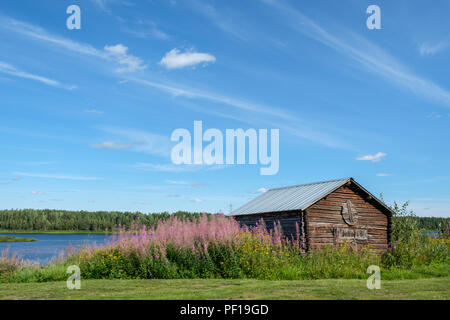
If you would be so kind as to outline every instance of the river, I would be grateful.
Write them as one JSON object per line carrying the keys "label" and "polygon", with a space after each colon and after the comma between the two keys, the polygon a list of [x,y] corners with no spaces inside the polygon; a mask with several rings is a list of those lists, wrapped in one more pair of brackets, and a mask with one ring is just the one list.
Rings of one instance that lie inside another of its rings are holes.
{"label": "river", "polygon": [[0,255],[7,250],[7,255],[12,256],[14,253],[23,259],[44,264],[48,263],[53,259],[57,258],[66,251],[69,247],[78,248],[97,245],[98,246],[104,245],[107,241],[112,239],[112,235],[96,234],[50,234],[18,233],[16,234],[0,234],[0,235],[20,237],[37,239],[39,241],[31,242],[0,242]]}

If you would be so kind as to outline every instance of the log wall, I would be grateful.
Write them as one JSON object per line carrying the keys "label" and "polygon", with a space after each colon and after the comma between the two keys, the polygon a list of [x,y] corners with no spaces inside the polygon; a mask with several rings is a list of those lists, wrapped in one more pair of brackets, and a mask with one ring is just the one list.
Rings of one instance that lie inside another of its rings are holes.
{"label": "log wall", "polygon": [[234,216],[235,220],[249,227],[253,227],[263,219],[269,232],[273,227],[275,222],[280,223],[283,231],[284,236],[291,240],[292,235],[296,239],[297,236],[296,223],[298,224],[299,234],[301,240],[302,222],[301,212],[295,211],[291,211],[289,212],[282,212],[268,213],[248,215]]}
{"label": "log wall", "polygon": [[[342,187],[330,194],[325,198],[317,202],[306,210],[305,218],[307,222],[305,231],[309,249],[321,248],[328,245],[334,245],[345,242],[354,244],[358,246],[370,245],[374,249],[381,251],[387,250],[390,245],[390,237],[391,219],[380,206],[355,187],[346,185]],[[347,200],[350,200],[356,209],[358,215],[357,224],[350,226],[344,220],[341,211]]]}

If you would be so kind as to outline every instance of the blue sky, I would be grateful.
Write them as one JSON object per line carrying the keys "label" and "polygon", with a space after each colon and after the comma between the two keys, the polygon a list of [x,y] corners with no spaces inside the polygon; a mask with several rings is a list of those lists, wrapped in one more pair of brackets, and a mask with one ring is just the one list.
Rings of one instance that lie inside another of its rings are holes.
{"label": "blue sky", "polygon": [[[421,216],[450,216],[449,126],[450,122],[450,39],[449,2],[436,0],[431,6],[427,1],[259,1],[155,0],[151,1],[111,0],[59,1],[5,0],[0,3],[0,165],[0,208],[53,208],[82,210],[121,210],[151,212],[185,210],[229,213],[230,204],[236,208],[269,188],[351,176],[376,195],[383,193],[387,202],[410,200],[412,209]],[[280,129],[280,166],[277,175],[265,176],[259,174],[260,165],[210,166],[177,166],[171,163],[170,150],[176,144],[169,137],[177,127],[192,131],[194,120],[202,120],[204,128]],[[68,30],[66,8],[73,3],[81,7],[81,30]],[[368,30],[366,9],[371,3],[381,7],[381,30]]]}

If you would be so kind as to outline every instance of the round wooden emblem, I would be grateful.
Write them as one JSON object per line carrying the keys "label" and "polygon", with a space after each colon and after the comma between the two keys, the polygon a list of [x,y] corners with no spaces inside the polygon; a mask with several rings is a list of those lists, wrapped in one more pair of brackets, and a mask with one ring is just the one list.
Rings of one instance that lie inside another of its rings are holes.
{"label": "round wooden emblem", "polygon": [[348,225],[355,225],[357,222],[358,218],[358,214],[355,207],[351,201],[349,200],[347,200],[342,206],[341,212],[344,220]]}

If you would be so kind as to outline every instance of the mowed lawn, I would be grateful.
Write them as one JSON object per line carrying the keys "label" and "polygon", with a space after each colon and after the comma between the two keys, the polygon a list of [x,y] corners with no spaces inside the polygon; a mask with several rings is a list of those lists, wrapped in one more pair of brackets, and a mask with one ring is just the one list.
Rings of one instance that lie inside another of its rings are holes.
{"label": "mowed lawn", "polygon": [[450,299],[450,277],[442,278],[417,279],[413,280],[382,280],[380,290],[369,290],[366,286],[366,280],[318,280],[284,281],[241,280],[102,280],[82,280],[80,290],[68,290],[65,282],[10,284],[0,284],[0,299],[201,299],[340,299]]}

